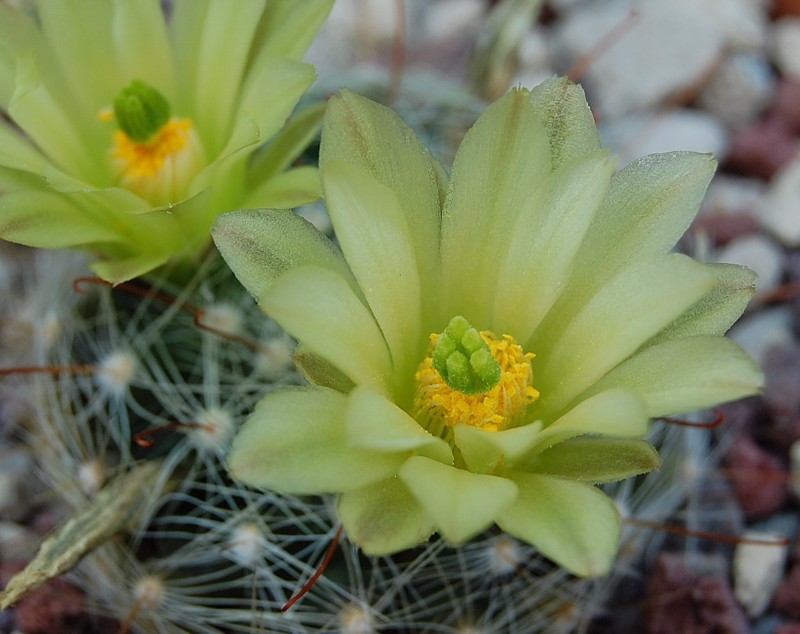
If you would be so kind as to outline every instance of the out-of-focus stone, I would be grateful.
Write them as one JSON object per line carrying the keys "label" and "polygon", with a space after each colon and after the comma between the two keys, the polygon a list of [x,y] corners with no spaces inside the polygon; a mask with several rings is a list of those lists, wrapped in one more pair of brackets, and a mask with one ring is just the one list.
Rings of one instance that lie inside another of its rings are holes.
{"label": "out-of-focus stone", "polygon": [[798,152],[797,142],[791,130],[776,118],[770,118],[740,129],[731,135],[729,150],[723,165],[726,170],[746,176],[769,180],[796,157]]}
{"label": "out-of-focus stone", "polygon": [[800,501],[800,440],[796,440],[792,444],[789,451],[790,467],[790,474],[791,478],[790,483],[790,488],[793,495],[797,501]]}
{"label": "out-of-focus stone", "polygon": [[772,0],[771,5],[771,15],[777,19],[789,16],[800,16],[800,0]]}
{"label": "out-of-focus stone", "polygon": [[33,459],[29,451],[20,447],[2,449],[2,460],[0,460],[0,516],[13,521],[20,521],[28,515],[31,507],[31,481],[30,474],[33,468]]}
{"label": "out-of-focus stone", "polygon": [[741,127],[754,121],[769,103],[775,90],[775,80],[770,66],[762,56],[746,53],[739,53],[727,57],[717,69],[698,97],[698,105],[714,115],[727,125],[734,127]]}
{"label": "out-of-focus stone", "polygon": [[800,344],[794,341],[781,345],[777,345],[767,350],[762,365],[766,380],[763,398],[771,413],[771,419],[767,432],[770,440],[779,446],[787,447],[800,438],[800,389]]}
{"label": "out-of-focus stone", "polygon": [[800,134],[800,81],[782,78],[778,82],[773,102],[770,111],[770,115],[778,120],[789,130],[795,134]]}
{"label": "out-of-focus stone", "polygon": [[776,593],[771,606],[780,613],[793,619],[800,620],[800,563],[795,563],[779,588]]}
{"label": "out-of-focus stone", "polygon": [[772,240],[760,234],[751,234],[733,240],[717,254],[716,260],[720,262],[744,265],[757,273],[758,277],[755,283],[757,292],[765,292],[774,289],[780,282],[784,269],[784,256],[783,249]]}
{"label": "out-of-focus stone", "polygon": [[796,158],[778,173],[768,189],[764,206],[760,219],[763,226],[787,246],[795,247],[800,245],[800,158]]}
{"label": "out-of-focus stone", "polygon": [[773,29],[773,57],[776,64],[783,75],[794,80],[800,80],[800,17],[785,17],[776,22]]}
{"label": "out-of-focus stone", "polygon": [[520,85],[528,87],[536,86],[554,73],[551,54],[550,36],[548,31],[540,27],[535,27],[528,34],[523,41],[518,53],[518,71],[510,84],[515,85]]}
{"label": "out-of-focus stone", "polygon": [[659,556],[648,580],[646,594],[645,628],[648,634],[710,634],[718,632],[729,634],[747,634],[748,623],[741,609],[736,603],[730,587],[725,579],[712,576],[702,576],[686,568],[682,555],[666,553]]}
{"label": "out-of-focus stone", "polygon": [[774,541],[775,543],[758,544],[750,542],[744,542],[737,545],[734,556],[734,595],[750,617],[757,617],[764,613],[777,589],[781,584],[789,546],[779,544],[782,534],[748,531],[742,536],[746,539],[759,540],[766,542]]}
{"label": "out-of-focus stone", "polygon": [[649,116],[628,117],[614,122],[600,123],[599,128],[603,144],[613,149],[619,155],[619,165],[623,166],[643,156],[655,153],[684,150],[711,153],[720,159],[725,157],[728,146],[728,135],[724,127],[713,117],[698,110],[684,109],[678,109]]}
{"label": "out-of-focus stone", "polygon": [[[698,82],[717,61],[725,43],[725,35],[719,21],[697,0],[645,0],[636,4],[637,15],[635,23],[594,61],[583,80],[590,95],[590,100],[597,108],[601,119],[612,120],[633,112],[639,112],[662,103],[666,98]],[[579,10],[572,11],[558,25],[554,34],[554,47],[563,71],[630,17],[630,2],[609,0],[605,2],[586,4]]]}
{"label": "out-of-focus stone", "polygon": [[733,442],[724,459],[734,493],[745,515],[751,517],[762,517],[775,512],[784,506],[788,498],[787,482],[789,478],[788,473],[777,458],[766,452],[747,435],[742,435]]}
{"label": "out-of-focus stone", "polygon": [[62,579],[58,578],[50,581],[24,596],[18,603],[16,607],[16,616],[20,629],[27,634],[77,634],[84,631],[85,620],[84,603],[83,595],[73,586]]}
{"label": "out-of-focus stone", "polygon": [[730,336],[750,354],[762,368],[770,348],[794,344],[793,323],[793,316],[792,309],[788,307],[777,307],[762,310],[741,320],[730,330]]}

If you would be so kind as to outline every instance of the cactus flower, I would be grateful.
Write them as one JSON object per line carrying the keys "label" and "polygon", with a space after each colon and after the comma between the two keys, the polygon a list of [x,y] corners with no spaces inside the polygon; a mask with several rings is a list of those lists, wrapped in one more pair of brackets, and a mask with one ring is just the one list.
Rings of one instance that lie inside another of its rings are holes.
{"label": "cactus flower", "polygon": [[762,374],[742,349],[722,335],[742,312],[753,290],[753,273],[740,266],[702,264],[671,250],[694,217],[715,166],[711,157],[690,152],[649,156],[616,173],[607,152],[600,147],[595,125],[580,87],[555,77],[531,91],[514,89],[488,108],[463,139],[449,177],[411,131],[392,111],[346,91],[330,101],[324,124],[320,163],[324,194],[341,250],[290,212],[246,210],[220,216],[213,233],[223,256],[263,309],[299,341],[296,360],[312,385],[274,391],[264,398],[234,440],[228,463],[234,477],[253,485],[294,494],[338,493],[338,514],[349,539],[371,555],[387,554],[415,546],[437,531],[451,544],[460,544],[495,524],[579,576],[602,575],[611,568],[620,537],[620,516],[613,502],[597,485],[647,472],[659,466],[657,451],[644,439],[651,418],[684,412],[753,394],[761,387]]}
{"label": "cactus flower", "polygon": [[0,120],[0,238],[37,247],[75,247],[93,252],[101,258],[92,268],[106,280],[117,282],[143,274],[171,260],[190,261],[209,243],[209,228],[219,213],[246,206],[291,207],[318,198],[318,172],[310,167],[287,169],[313,136],[322,108],[309,109],[293,123],[283,125],[314,78],[313,68],[299,61],[331,7],[332,0],[256,0],[232,3],[225,0],[175,0],[167,21],[158,0],[82,0],[76,3],[39,0],[32,3],[0,3],[0,111],[8,117]]}

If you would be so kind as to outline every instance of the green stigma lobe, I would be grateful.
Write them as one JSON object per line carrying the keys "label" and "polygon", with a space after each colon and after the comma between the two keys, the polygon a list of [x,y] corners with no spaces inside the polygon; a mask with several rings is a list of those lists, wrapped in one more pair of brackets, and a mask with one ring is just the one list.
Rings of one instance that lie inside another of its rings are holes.
{"label": "green stigma lobe", "polygon": [[489,391],[499,382],[501,375],[501,368],[478,331],[462,316],[454,316],[444,331],[440,334],[435,344],[432,356],[433,366],[450,388],[466,394],[481,394]]}
{"label": "green stigma lobe", "polygon": [[134,80],[119,93],[113,103],[114,112],[119,128],[133,141],[137,143],[144,143],[162,128],[170,119],[170,106],[165,97],[153,87],[140,80]]}

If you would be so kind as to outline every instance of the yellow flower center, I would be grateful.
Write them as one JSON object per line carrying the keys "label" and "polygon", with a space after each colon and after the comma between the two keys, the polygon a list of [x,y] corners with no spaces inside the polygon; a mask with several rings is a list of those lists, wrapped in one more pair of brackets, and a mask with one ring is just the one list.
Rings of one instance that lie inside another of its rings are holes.
{"label": "yellow flower center", "polygon": [[430,354],[424,359],[415,375],[417,386],[414,402],[414,416],[431,433],[444,437],[449,436],[453,427],[458,424],[466,424],[488,431],[500,431],[522,423],[527,406],[539,397],[539,393],[532,385],[533,379],[531,361],[535,355],[531,353],[526,353],[513,337],[506,335],[500,338],[490,331],[481,331],[480,335],[500,367],[501,373],[499,381],[487,392],[480,394],[466,394],[449,386],[434,367],[432,352],[441,334],[431,334]]}
{"label": "yellow flower center", "polygon": [[187,142],[192,125],[190,119],[172,119],[165,124],[153,137],[146,142],[140,143],[134,142],[123,131],[119,130],[114,134],[114,146],[111,157],[123,178],[136,180],[153,177],[161,170],[167,160],[182,150]]}

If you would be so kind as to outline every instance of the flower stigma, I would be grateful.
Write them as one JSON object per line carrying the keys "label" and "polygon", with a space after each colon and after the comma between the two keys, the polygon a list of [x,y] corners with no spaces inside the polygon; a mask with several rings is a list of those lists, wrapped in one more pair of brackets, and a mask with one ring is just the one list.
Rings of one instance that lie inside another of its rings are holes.
{"label": "flower stigma", "polygon": [[487,431],[499,431],[522,424],[528,405],[538,398],[539,392],[532,386],[533,378],[531,362],[535,355],[525,352],[511,335],[498,337],[491,331],[476,331],[461,315],[453,318],[443,333],[430,335],[429,355],[422,361],[415,375],[416,387],[413,416],[431,433],[448,439],[456,424],[466,424]]}
{"label": "flower stigma", "polygon": [[[184,196],[191,180],[206,164],[202,145],[190,119],[171,117],[169,103],[155,88],[139,80],[134,80],[120,92],[113,104],[113,114],[119,128],[114,135],[110,158],[119,185],[131,190],[156,205],[176,202]],[[101,120],[108,117],[101,113]]]}

